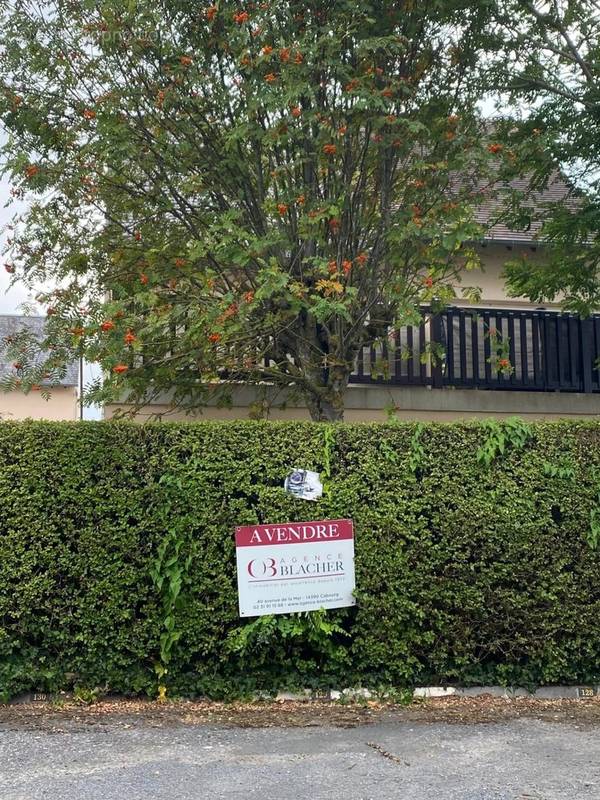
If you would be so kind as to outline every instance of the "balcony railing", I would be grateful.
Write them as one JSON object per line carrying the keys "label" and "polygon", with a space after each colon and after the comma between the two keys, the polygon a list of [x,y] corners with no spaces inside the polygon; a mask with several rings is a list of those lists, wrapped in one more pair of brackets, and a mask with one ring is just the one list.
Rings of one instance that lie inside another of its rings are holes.
{"label": "balcony railing", "polygon": [[360,353],[351,383],[473,388],[499,390],[560,391],[569,392],[600,392],[600,314],[583,320],[573,314],[531,310],[505,310],[450,307],[435,316],[425,309],[421,325],[406,326],[395,332],[388,342],[366,348]]}

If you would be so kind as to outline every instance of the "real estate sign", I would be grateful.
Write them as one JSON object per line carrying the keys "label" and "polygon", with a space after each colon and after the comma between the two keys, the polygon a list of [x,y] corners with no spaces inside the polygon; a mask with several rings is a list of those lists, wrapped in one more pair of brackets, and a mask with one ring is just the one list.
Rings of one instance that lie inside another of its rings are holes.
{"label": "real estate sign", "polygon": [[341,519],[236,527],[236,554],[240,617],[245,617],[344,607],[356,604],[353,594],[355,586],[353,525],[351,520]]}

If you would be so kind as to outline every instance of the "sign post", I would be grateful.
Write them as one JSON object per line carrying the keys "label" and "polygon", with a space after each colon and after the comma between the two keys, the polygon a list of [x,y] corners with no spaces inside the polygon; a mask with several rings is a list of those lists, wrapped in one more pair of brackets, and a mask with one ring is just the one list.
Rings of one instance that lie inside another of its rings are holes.
{"label": "sign post", "polygon": [[236,554],[240,617],[245,617],[355,606],[354,540],[352,520],[344,519],[236,527]]}

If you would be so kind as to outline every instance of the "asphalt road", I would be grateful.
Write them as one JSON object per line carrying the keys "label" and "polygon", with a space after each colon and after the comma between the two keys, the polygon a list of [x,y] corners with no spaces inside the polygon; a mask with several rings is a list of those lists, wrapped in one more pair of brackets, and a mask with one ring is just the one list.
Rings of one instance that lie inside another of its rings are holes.
{"label": "asphalt road", "polygon": [[217,800],[221,798],[247,800],[490,800],[598,800],[600,796],[600,738],[597,727],[552,723],[529,718],[500,723],[465,725],[384,722],[348,729],[324,727],[244,729],[205,725],[193,726],[154,727],[143,722],[127,727],[111,723],[92,730],[65,727],[57,731],[0,729],[0,800]]}

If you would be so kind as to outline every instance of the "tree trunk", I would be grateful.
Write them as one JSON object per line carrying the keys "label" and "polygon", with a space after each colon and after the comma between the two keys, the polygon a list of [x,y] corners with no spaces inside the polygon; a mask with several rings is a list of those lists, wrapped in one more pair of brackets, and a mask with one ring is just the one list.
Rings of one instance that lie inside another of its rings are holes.
{"label": "tree trunk", "polygon": [[336,422],[343,421],[344,411],[344,398],[349,378],[349,374],[336,370],[336,375],[332,375],[328,384],[321,389],[317,389],[313,392],[307,393],[305,400],[313,421],[328,422]]}
{"label": "tree trunk", "polygon": [[344,398],[354,361],[354,353],[341,353],[339,333],[334,335],[317,321],[311,313],[301,311],[298,320],[302,332],[292,344],[296,348],[295,355],[302,369],[303,374],[307,381],[303,392],[305,401],[313,421],[328,422],[342,421],[344,413]]}
{"label": "tree trunk", "polygon": [[343,406],[335,403],[328,399],[322,398],[316,398],[310,395],[306,400],[312,421],[323,422],[334,422],[343,421],[344,410]]}

